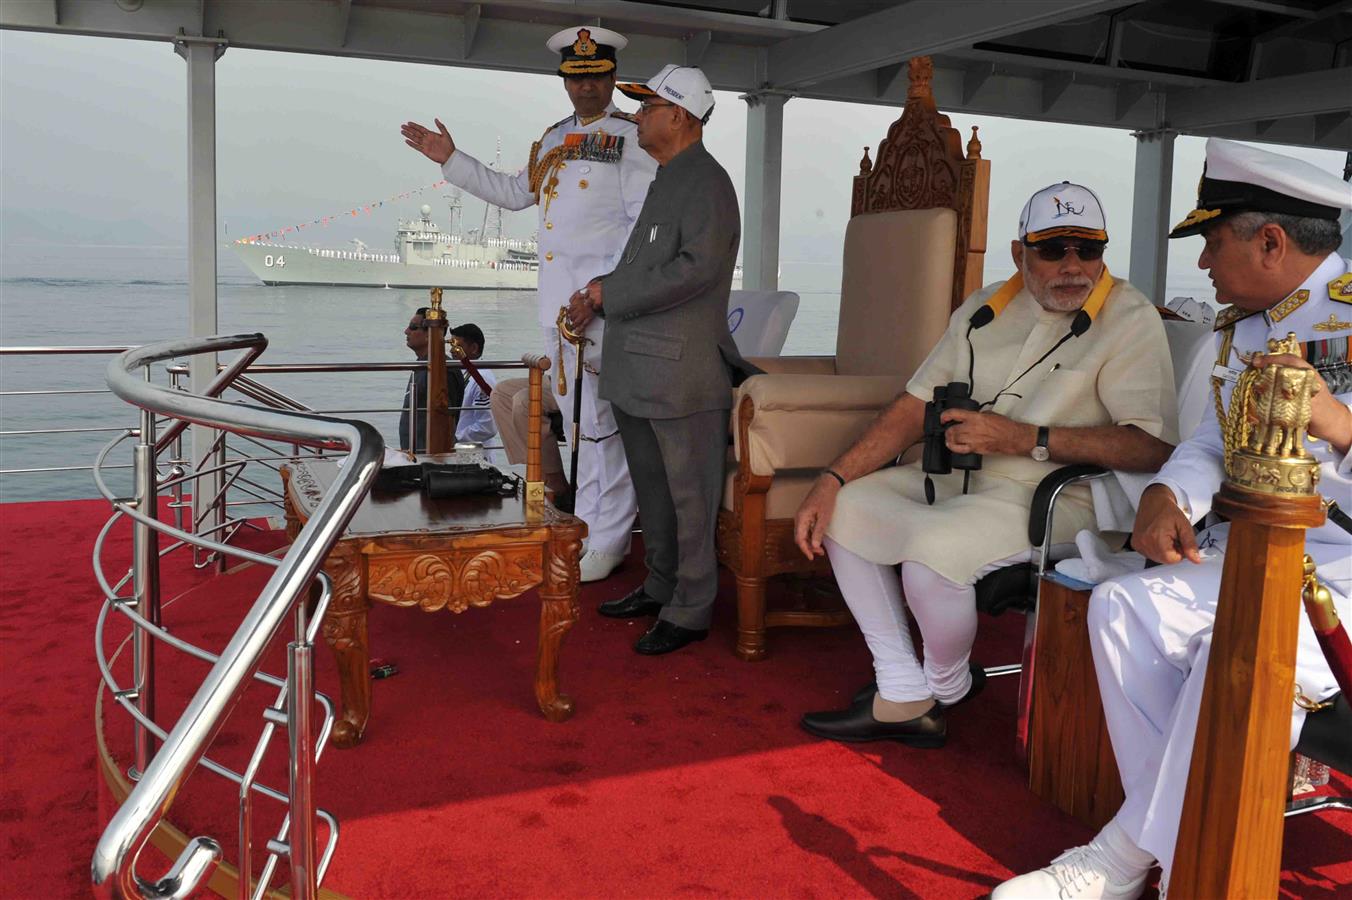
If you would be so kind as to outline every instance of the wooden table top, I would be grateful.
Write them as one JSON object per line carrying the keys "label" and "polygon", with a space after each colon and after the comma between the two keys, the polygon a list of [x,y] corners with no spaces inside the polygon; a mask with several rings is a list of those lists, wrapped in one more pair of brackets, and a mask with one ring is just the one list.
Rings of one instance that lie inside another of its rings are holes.
{"label": "wooden table top", "polygon": [[[369,493],[344,532],[347,537],[486,532],[499,531],[516,527],[531,528],[582,525],[581,520],[558,510],[546,502],[539,512],[529,511],[524,498],[524,482],[519,482],[514,494],[503,496],[477,496],[432,500],[419,490],[394,493]],[[312,460],[288,464],[288,492],[302,522],[309,519],[340,472],[336,460]],[[419,462],[445,463],[466,461],[453,454],[419,456]],[[524,476],[524,466],[497,467],[503,472]]]}

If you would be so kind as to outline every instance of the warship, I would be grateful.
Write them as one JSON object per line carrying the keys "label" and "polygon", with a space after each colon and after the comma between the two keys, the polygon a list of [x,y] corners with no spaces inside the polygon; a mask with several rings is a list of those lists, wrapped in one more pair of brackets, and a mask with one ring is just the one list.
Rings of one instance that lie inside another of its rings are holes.
{"label": "warship", "polygon": [[419,219],[399,220],[392,252],[376,251],[354,238],[351,248],[330,248],[242,239],[230,245],[251,272],[268,286],[299,284],[401,288],[443,287],[448,289],[535,290],[538,279],[537,241],[502,237],[502,210],[497,207],[486,207],[482,227],[462,232],[462,206],[459,191],[447,195],[450,202],[450,225],[445,231],[432,221],[432,206],[422,205]]}

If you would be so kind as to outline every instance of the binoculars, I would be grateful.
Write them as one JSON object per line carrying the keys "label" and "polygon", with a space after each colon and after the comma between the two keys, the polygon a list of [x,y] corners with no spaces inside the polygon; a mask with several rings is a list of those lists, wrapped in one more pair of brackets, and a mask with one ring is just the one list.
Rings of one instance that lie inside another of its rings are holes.
{"label": "binoculars", "polygon": [[[949,474],[955,469],[968,472],[982,468],[982,456],[978,453],[956,453],[949,449],[945,441],[945,433],[950,424],[941,422],[941,414],[946,410],[952,409],[978,411],[981,407],[970,395],[970,386],[963,382],[951,382],[947,385],[935,387],[932,401],[926,403],[924,412],[922,470],[927,474]],[[928,504],[934,503],[934,490],[932,481],[927,477],[925,481],[925,493]]]}
{"label": "binoculars", "polygon": [[392,493],[420,490],[431,499],[442,499],[461,496],[508,495],[514,492],[516,485],[515,479],[493,467],[476,463],[462,464],[440,464],[425,463],[418,465],[400,466],[380,470],[373,489],[382,493]]}

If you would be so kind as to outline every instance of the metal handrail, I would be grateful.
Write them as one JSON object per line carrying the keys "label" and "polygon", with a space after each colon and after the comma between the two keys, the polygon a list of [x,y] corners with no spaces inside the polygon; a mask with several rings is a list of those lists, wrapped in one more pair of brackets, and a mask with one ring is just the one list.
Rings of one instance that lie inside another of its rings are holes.
{"label": "metal handrail", "polygon": [[[237,404],[158,387],[136,376],[143,367],[176,357],[241,350],[255,357],[268,343],[261,333],[162,342],[128,351],[108,366],[108,386],[123,400],[146,411],[249,436],[350,452],[333,486],[283,558],[238,629],[99,840],[92,861],[92,881],[101,896],[180,897],[190,893],[215,864],[221,851],[217,843],[201,836],[190,842],[163,880],[144,881],[135,872],[135,863],[144,845],[253,678],[266,648],[319,571],[323,561],[366,495],[378,471],[384,445],[379,433],[366,423]],[[293,816],[310,814],[309,810],[293,810]]]}

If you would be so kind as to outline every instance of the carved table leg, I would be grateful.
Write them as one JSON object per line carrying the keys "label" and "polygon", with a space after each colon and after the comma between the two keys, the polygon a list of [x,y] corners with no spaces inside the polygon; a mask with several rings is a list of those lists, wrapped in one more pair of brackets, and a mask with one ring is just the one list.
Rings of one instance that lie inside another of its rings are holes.
{"label": "carved table leg", "polygon": [[580,579],[579,565],[580,539],[571,535],[554,540],[547,545],[544,578],[539,591],[542,603],[535,686],[535,694],[539,707],[546,718],[554,722],[564,721],[574,713],[573,700],[558,690],[558,658],[563,637],[579,618],[578,598]]}
{"label": "carved table leg", "polygon": [[329,555],[323,567],[332,580],[334,593],[322,625],[324,638],[334,653],[340,677],[340,709],[330,738],[334,746],[345,749],[353,747],[361,740],[369,717],[371,692],[367,624],[370,603],[367,596],[364,558],[358,549],[339,543]]}

